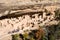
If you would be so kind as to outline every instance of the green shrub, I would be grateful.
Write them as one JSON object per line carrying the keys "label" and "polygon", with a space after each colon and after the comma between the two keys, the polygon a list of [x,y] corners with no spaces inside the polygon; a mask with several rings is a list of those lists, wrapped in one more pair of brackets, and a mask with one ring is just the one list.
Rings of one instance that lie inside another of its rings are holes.
{"label": "green shrub", "polygon": [[12,35],[12,40],[19,40],[20,38],[19,34],[14,34],[16,35]]}

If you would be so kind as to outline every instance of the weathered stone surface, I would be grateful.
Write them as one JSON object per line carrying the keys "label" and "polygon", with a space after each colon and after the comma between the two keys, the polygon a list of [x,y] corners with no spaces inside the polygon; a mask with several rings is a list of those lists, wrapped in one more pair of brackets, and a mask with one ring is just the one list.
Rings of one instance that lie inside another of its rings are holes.
{"label": "weathered stone surface", "polygon": [[43,5],[47,6],[53,4],[51,5],[56,5],[56,6],[60,4],[59,0],[55,2],[55,1],[43,0],[0,0],[0,17],[6,15],[8,15],[9,13],[9,12],[6,14],[5,15],[5,11],[11,11],[12,9],[16,10],[17,9],[21,9],[19,10],[24,9],[22,10],[26,9],[30,9],[34,7],[34,6],[39,4],[40,5],[39,8],[42,4]]}

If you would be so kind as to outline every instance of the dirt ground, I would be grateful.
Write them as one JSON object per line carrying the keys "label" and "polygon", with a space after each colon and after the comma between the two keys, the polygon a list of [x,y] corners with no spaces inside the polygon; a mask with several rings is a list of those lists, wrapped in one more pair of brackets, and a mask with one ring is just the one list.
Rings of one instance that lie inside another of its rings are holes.
{"label": "dirt ground", "polygon": [[9,36],[5,37],[1,39],[0,40],[12,40],[12,36]]}

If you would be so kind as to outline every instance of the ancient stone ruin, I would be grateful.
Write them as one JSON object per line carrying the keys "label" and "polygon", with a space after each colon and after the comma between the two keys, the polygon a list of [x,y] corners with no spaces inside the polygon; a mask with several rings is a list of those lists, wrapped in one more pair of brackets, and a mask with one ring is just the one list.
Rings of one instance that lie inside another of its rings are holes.
{"label": "ancient stone ruin", "polygon": [[[42,27],[44,28],[42,29],[45,30],[46,25],[47,26],[54,25],[56,25],[60,22],[56,20],[55,15],[55,10],[60,9],[60,4],[59,6],[60,3],[58,2],[46,1],[48,2],[44,1],[38,1],[40,0],[36,1],[33,0],[33,3],[31,0],[21,1],[23,0],[18,1],[20,0],[16,1],[11,1],[13,0],[9,1],[5,0],[7,1],[2,0],[4,1],[1,2],[0,13],[0,39],[1,39],[7,36],[17,34],[24,34],[25,32],[30,33],[32,29],[33,30],[37,30],[41,27]],[[45,26],[45,27],[43,27],[43,26]],[[18,3],[17,4],[17,2],[18,2]],[[43,4],[43,2],[44,2],[44,3]]]}

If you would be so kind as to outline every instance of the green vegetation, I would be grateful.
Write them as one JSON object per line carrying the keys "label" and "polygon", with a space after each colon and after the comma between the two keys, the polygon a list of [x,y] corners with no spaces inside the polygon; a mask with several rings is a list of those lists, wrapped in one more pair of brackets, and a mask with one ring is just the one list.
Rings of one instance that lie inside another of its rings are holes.
{"label": "green vegetation", "polygon": [[[20,40],[20,39],[25,40],[56,40],[56,38],[60,36],[60,30],[59,32],[60,28],[60,23],[57,25],[52,25],[48,27],[48,30],[47,34],[49,35],[46,35],[45,31],[43,29],[35,30],[34,30],[30,33],[29,34],[25,32],[26,33],[20,35],[22,35],[22,39],[21,36],[18,34],[12,35],[12,39],[13,38],[12,40]],[[56,37],[56,35],[57,35],[57,36]]]}
{"label": "green vegetation", "polygon": [[38,29],[40,30],[34,30],[30,33],[29,34],[25,32],[24,34],[20,34],[24,37],[20,38],[22,37],[18,34],[12,35],[12,39],[13,38],[12,40],[20,40],[20,39],[25,40],[46,40],[44,30],[42,29]]}
{"label": "green vegetation", "polygon": [[14,34],[16,35],[12,35],[12,40],[20,40],[19,34]]}

